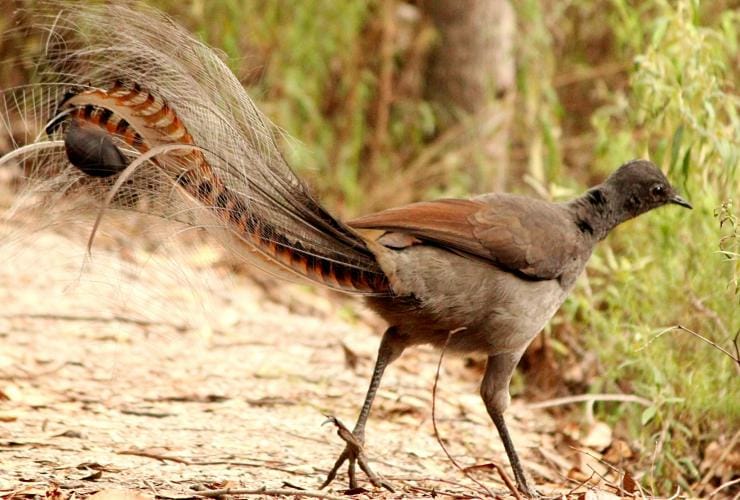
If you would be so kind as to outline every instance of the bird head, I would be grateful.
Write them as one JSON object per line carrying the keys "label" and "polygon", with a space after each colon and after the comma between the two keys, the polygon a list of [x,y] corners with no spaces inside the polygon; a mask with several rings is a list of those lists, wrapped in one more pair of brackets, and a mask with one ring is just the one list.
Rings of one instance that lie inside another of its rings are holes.
{"label": "bird head", "polygon": [[658,167],[648,160],[633,160],[621,166],[607,178],[604,184],[613,195],[614,208],[622,212],[625,220],[639,215],[655,208],[668,204],[676,204],[691,209],[692,205],[678,193]]}

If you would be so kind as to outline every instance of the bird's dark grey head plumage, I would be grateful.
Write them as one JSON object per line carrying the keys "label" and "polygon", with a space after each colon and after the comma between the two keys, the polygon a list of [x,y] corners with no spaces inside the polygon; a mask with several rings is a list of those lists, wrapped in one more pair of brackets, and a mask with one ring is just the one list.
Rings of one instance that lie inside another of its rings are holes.
{"label": "bird's dark grey head plumage", "polygon": [[633,160],[621,166],[607,178],[603,185],[611,195],[614,209],[623,211],[624,220],[634,217],[653,209],[669,203],[677,204],[688,208],[692,208],[691,204],[682,197],[678,193],[658,167],[648,160]]}
{"label": "bird's dark grey head plumage", "polygon": [[621,166],[601,184],[589,190],[582,196],[569,203],[575,221],[581,231],[596,241],[603,239],[615,226],[650,210],[671,203],[691,208],[690,203],[680,196],[660,170],[651,162],[644,160],[633,160]]}

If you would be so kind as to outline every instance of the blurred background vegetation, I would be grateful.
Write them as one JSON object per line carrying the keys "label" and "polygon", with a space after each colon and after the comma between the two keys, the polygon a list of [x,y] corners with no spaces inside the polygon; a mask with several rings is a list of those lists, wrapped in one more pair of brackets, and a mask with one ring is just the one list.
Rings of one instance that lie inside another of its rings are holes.
{"label": "blurred background vegetation", "polygon": [[[263,111],[286,132],[284,149],[291,164],[314,187],[331,210],[345,217],[406,202],[440,196],[462,196],[499,189],[562,200],[597,182],[623,162],[636,157],[648,157],[663,168],[696,208],[690,212],[668,206],[622,226],[598,248],[579,287],[525,358],[517,390],[533,400],[586,392],[635,394],[654,402],[650,407],[619,403],[596,403],[596,410],[635,451],[630,467],[655,494],[672,494],[678,487],[702,496],[738,472],[721,468],[730,454],[740,455],[740,368],[729,356],[685,330],[673,328],[680,324],[735,355],[740,325],[738,206],[740,202],[738,96],[738,8],[729,1],[669,0],[551,0],[436,2],[389,0],[191,0],[149,0],[145,3],[162,8],[220,50]],[[0,88],[22,83],[25,75],[9,65],[0,69]],[[3,39],[0,60],[10,60],[23,40]],[[13,0],[13,6],[32,6],[34,1]]]}

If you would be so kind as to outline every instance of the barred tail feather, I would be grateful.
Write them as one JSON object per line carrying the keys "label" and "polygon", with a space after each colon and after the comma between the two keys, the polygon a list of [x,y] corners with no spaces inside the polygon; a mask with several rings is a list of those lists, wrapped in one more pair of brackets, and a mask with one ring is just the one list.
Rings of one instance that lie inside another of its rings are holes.
{"label": "barred tail feather", "polygon": [[[32,13],[45,35],[45,50],[37,64],[39,83],[26,88],[5,90],[2,94],[6,113],[14,110],[36,119],[52,139],[64,139],[66,155],[58,151],[29,158],[39,178],[68,174],[75,166],[90,176],[105,177],[121,172],[135,157],[165,145],[193,146],[171,149],[141,164],[129,188],[154,201],[147,206],[148,213],[201,225],[218,235],[238,241],[241,254],[268,269],[288,273],[347,292],[374,295],[389,294],[388,281],[362,237],[333,217],[313,198],[308,189],[285,162],[275,142],[276,128],[261,114],[222,59],[161,13],[145,7],[137,11],[124,6],[50,1]],[[95,184],[97,190],[110,184]]]}

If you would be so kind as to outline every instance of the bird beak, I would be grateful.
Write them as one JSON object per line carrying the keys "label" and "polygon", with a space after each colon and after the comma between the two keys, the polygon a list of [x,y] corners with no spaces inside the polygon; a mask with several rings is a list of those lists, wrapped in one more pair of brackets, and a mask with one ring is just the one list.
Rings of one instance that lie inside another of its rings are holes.
{"label": "bird beak", "polygon": [[676,193],[674,196],[670,198],[669,202],[675,204],[691,209],[693,208],[691,204],[685,199]]}

